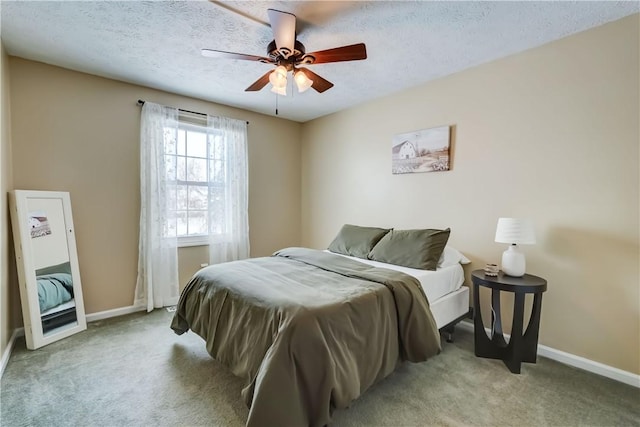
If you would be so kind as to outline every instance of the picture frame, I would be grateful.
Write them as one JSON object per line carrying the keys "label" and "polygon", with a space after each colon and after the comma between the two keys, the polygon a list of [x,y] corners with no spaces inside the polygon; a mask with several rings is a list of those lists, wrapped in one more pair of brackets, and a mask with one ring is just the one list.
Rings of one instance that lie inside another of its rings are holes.
{"label": "picture frame", "polygon": [[405,133],[395,135],[392,140],[392,174],[399,174],[446,171],[450,170],[451,132],[452,127],[447,125]]}

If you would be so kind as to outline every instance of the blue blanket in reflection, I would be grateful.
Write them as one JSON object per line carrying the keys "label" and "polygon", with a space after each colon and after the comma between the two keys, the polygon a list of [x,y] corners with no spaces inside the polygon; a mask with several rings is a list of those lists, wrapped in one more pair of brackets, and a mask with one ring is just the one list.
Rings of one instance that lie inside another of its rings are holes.
{"label": "blue blanket in reflection", "polygon": [[63,273],[50,274],[37,276],[38,294],[39,304],[41,313],[67,301],[71,300],[73,297],[73,284],[71,274]]}

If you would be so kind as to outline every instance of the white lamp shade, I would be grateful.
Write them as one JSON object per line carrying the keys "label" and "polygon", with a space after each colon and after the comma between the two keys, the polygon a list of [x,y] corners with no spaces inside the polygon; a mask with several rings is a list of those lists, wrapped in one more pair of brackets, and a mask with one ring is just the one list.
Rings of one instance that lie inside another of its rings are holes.
{"label": "white lamp shade", "polygon": [[297,70],[294,76],[294,77],[297,87],[300,93],[304,92],[309,89],[312,85],[313,81],[307,77],[307,75],[301,70]]}
{"label": "white lamp shade", "polygon": [[500,243],[517,244],[535,244],[536,242],[534,229],[532,221],[528,219],[512,218],[499,218],[496,230],[495,241]]}
{"label": "white lamp shade", "polygon": [[285,66],[278,66],[269,76],[269,80],[274,88],[285,88],[287,83],[287,78],[286,76],[287,72]]}
{"label": "white lamp shade", "polygon": [[286,86],[279,87],[275,86],[272,86],[271,91],[279,95],[286,96]]}

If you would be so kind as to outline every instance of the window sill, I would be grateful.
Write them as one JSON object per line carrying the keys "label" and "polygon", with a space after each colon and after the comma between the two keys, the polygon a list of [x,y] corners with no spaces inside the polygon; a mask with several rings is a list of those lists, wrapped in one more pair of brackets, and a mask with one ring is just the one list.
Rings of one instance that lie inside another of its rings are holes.
{"label": "window sill", "polygon": [[187,247],[204,246],[209,246],[209,236],[190,236],[188,237],[179,237],[177,240],[177,248]]}

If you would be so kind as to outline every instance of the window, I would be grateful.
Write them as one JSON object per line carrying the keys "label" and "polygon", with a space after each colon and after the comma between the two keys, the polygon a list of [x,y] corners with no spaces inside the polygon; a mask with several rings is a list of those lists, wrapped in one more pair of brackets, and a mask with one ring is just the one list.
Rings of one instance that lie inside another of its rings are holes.
{"label": "window", "polygon": [[140,134],[140,232],[138,266],[134,304],[150,311],[154,308],[175,304],[179,298],[177,246],[191,244],[208,245],[209,265],[248,258],[250,254],[248,222],[248,135],[246,122],[232,118],[180,112],[175,108],[146,101],[142,107]]}
{"label": "window", "polygon": [[188,122],[181,121],[177,130],[165,127],[164,140],[165,173],[169,190],[168,201],[169,221],[165,226],[165,235],[178,237],[178,246],[191,246],[208,244],[209,234],[223,235],[225,231],[225,219],[224,212],[225,206],[226,176],[225,147],[222,131],[207,131],[206,127]]}

